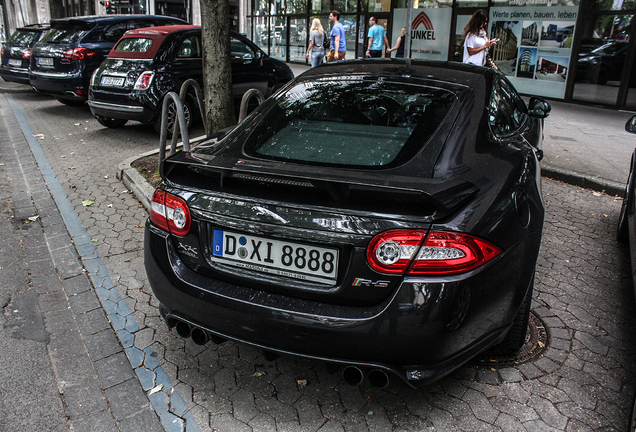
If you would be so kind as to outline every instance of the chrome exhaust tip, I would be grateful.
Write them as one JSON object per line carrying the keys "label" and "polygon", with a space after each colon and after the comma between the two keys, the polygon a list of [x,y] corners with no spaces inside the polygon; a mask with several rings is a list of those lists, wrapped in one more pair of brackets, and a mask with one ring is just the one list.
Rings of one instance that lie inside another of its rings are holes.
{"label": "chrome exhaust tip", "polygon": [[364,375],[363,371],[359,368],[355,366],[348,366],[344,368],[342,373],[342,377],[347,384],[354,386],[358,386],[362,383],[364,379]]}
{"label": "chrome exhaust tip", "polygon": [[382,389],[386,388],[389,384],[390,380],[388,374],[384,371],[380,369],[373,369],[368,373],[367,378],[370,384],[375,387]]}
{"label": "chrome exhaust tip", "polygon": [[193,342],[198,345],[205,345],[210,339],[208,332],[202,329],[196,327],[192,329],[191,334],[190,336]]}

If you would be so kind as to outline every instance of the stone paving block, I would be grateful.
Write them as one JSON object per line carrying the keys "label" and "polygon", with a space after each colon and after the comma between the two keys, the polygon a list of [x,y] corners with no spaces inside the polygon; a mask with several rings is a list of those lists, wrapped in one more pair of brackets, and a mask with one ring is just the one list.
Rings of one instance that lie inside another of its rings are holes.
{"label": "stone paving block", "polygon": [[64,399],[68,408],[69,417],[72,421],[107,409],[108,407],[99,383],[95,378],[73,386],[69,386],[64,389]]}
{"label": "stone paving block", "polygon": [[155,412],[150,409],[146,409],[137,413],[136,413],[131,416],[121,420],[118,424],[120,432],[136,432],[140,431],[149,432],[165,432],[165,430],[162,426]]}
{"label": "stone paving block", "polygon": [[50,292],[38,295],[38,306],[43,313],[55,311],[59,311],[68,309],[69,305],[65,293],[62,291],[55,292]]}
{"label": "stone paving block", "polygon": [[49,354],[52,358],[62,359],[69,356],[73,356],[87,351],[82,341],[79,331],[76,328],[68,331],[64,331],[59,333],[51,334],[50,342],[48,346]]}
{"label": "stone paving block", "polygon": [[116,428],[113,418],[108,410],[105,410],[71,422],[74,432],[119,432],[124,430]]}
{"label": "stone paving block", "polygon": [[66,292],[68,296],[74,295],[91,289],[92,286],[86,275],[82,274],[80,275],[74,276],[67,279],[63,280],[63,285]]}
{"label": "stone paving block", "polygon": [[97,361],[95,361],[94,365],[103,388],[105,389],[121,383],[135,376],[132,368],[124,352],[119,352],[113,355]]}
{"label": "stone paving block", "polygon": [[107,357],[123,350],[119,342],[119,341],[110,329],[106,329],[97,333],[85,336],[84,339],[88,353],[94,362]]}
{"label": "stone paving block", "polygon": [[[94,334],[104,330],[108,330],[113,331],[105,315],[104,311],[101,309],[94,309],[87,312],[76,315],[76,320],[83,336],[86,336]],[[72,296],[68,298],[71,300]]]}
{"label": "stone paving block", "polygon": [[52,357],[52,364],[59,384],[62,388],[69,386],[77,385],[86,381],[95,379],[95,371],[87,353],[78,353],[74,355],[71,355],[59,358],[57,357]]}
{"label": "stone paving block", "polygon": [[56,273],[51,273],[44,275],[33,275],[31,281],[32,284],[36,291],[40,294],[59,291],[63,290],[62,284],[60,279]]}
{"label": "stone paving block", "polygon": [[93,290],[89,290],[73,295],[69,296],[68,301],[74,313],[78,315],[100,308],[101,305],[96,295]]}
{"label": "stone paving block", "polygon": [[[44,321],[46,329],[50,333],[60,333],[75,329],[78,327],[72,312],[68,307],[65,309],[60,309],[44,313]],[[66,303],[66,298],[63,299]]]}
{"label": "stone paving block", "polygon": [[114,417],[119,421],[143,411],[148,405],[148,399],[142,389],[137,379],[131,377],[131,379],[104,390],[105,394]]}

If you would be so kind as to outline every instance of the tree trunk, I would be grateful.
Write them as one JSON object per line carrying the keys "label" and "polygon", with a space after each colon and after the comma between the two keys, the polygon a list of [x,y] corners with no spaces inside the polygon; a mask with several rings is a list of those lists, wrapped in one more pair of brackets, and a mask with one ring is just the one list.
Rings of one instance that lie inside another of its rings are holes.
{"label": "tree trunk", "polygon": [[201,11],[203,54],[203,89],[205,104],[203,117],[208,135],[222,129],[237,123],[234,112],[232,93],[232,80],[230,56],[230,37],[229,0],[200,0]]}

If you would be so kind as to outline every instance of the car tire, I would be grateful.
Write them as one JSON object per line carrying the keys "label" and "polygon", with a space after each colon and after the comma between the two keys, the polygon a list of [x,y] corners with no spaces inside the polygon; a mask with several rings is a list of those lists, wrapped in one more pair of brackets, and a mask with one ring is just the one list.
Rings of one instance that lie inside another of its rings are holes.
{"label": "car tire", "polygon": [[96,120],[103,126],[110,128],[116,129],[124,126],[128,121],[127,119],[120,119],[110,118],[102,116],[95,116]]}
{"label": "car tire", "polygon": [[[167,120],[168,124],[167,133],[168,131],[168,137],[172,136],[176,114],[176,107],[172,99],[168,104]],[[187,128],[189,129],[192,122],[192,117],[193,113],[192,109],[192,105],[189,99],[186,97],[184,104],[184,113],[186,120]],[[159,134],[161,133],[161,109],[159,113],[153,123],[155,131]],[[163,100],[160,106],[163,107]]]}
{"label": "car tire", "polygon": [[503,341],[491,349],[491,353],[498,356],[512,355],[521,349],[524,345],[526,341],[527,332],[529,321],[529,316],[531,307],[534,282],[534,274],[523,302],[514,319],[512,326],[503,340]]}
{"label": "car tire", "polygon": [[59,97],[56,97],[57,101],[65,105],[70,106],[83,106],[86,101],[82,99],[67,99]]}
{"label": "car tire", "polygon": [[599,71],[597,80],[597,84],[600,85],[606,85],[609,79],[609,72],[606,68],[601,68]]}

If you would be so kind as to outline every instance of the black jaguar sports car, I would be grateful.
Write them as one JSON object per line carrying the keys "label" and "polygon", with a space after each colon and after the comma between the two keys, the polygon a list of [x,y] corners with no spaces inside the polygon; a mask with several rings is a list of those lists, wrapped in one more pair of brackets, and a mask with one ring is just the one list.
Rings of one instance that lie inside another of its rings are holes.
{"label": "black jaguar sports car", "polygon": [[252,112],[242,123],[191,149],[168,157],[161,166],[162,181],[152,197],[152,211],[145,228],[145,267],[166,324],[197,342],[232,340],[253,345],[269,353],[298,355],[343,366],[350,372],[347,382],[359,383],[366,371],[369,380],[394,373],[413,386],[440,378],[492,346],[510,354],[524,345],[544,218],[540,181],[540,167],[543,120],[551,110],[547,101],[532,97],[528,107],[505,77],[492,69],[458,63],[375,59],[326,64],[305,72]]}

